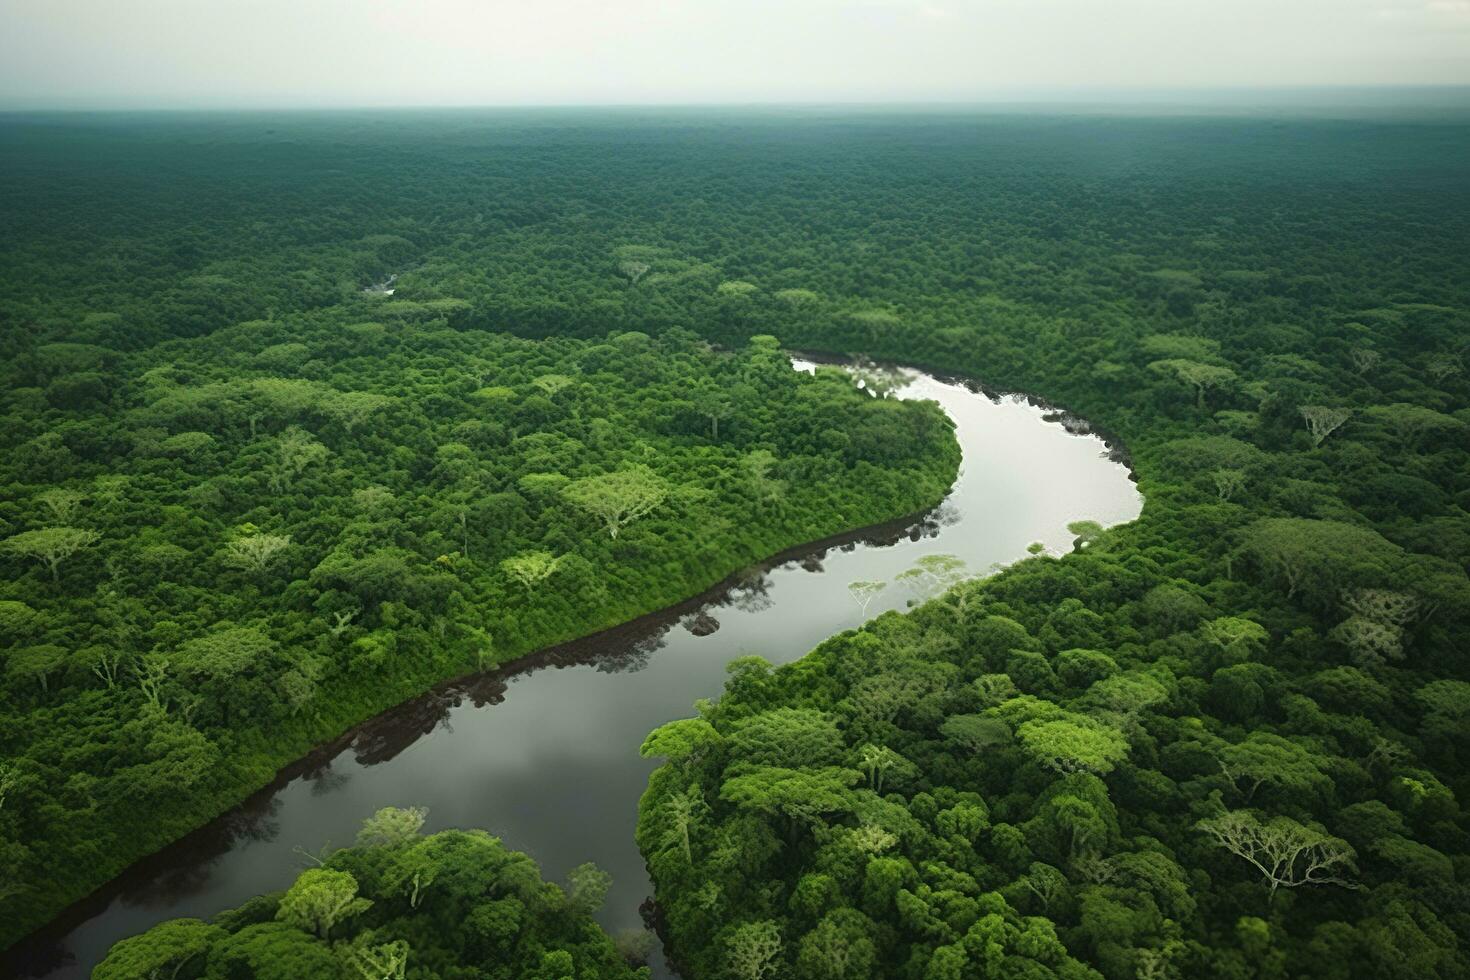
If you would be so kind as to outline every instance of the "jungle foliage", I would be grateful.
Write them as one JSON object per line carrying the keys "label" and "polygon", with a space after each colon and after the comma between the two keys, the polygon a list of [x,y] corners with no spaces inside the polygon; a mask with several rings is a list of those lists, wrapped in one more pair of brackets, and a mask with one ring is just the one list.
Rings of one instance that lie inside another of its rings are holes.
{"label": "jungle foliage", "polygon": [[[120,546],[117,532],[56,513],[108,508],[102,477],[139,431],[150,448],[127,467],[218,465],[225,502],[255,479],[268,497],[215,512],[198,476],[167,479],[149,548],[182,540],[185,586],[215,608],[280,609],[284,633],[236,617],[223,650],[202,618],[132,649],[145,671],[156,645],[199,698],[238,650],[358,649],[366,637],[435,636],[423,607],[467,561],[502,589],[555,594],[561,570],[536,578],[563,549],[527,536],[503,553],[464,532],[448,492],[407,521],[423,591],[408,603],[371,592],[398,573],[348,562],[311,577],[356,517],[285,516],[273,503],[321,496],[354,416],[235,419],[226,438],[204,424],[150,421],[147,371],[195,355],[204,385],[230,382],[203,351],[252,378],[283,377],[395,400],[353,427],[354,437],[425,439],[372,457],[374,471],[408,467],[415,488],[456,466],[408,424],[410,377],[374,378],[372,362],[405,343],[446,361],[543,337],[553,354],[506,382],[466,380],[446,396],[477,408],[422,415],[516,426],[515,414],[486,416],[500,386],[553,411],[590,391],[531,391],[541,375],[587,376],[579,357],[641,344],[654,379],[716,342],[746,365],[781,343],[921,363],[1049,397],[1127,444],[1148,503],[1125,529],[1081,529],[1072,555],[1033,557],[903,616],[890,614],[782,669],[738,660],[724,696],[650,738],[648,753],[670,760],[653,776],[639,822],[672,951],[690,977],[1456,977],[1470,972],[1467,904],[1470,681],[1462,654],[1470,631],[1470,389],[1462,367],[1470,328],[1470,129],[1457,119],[1155,118],[1035,116],[562,112],[9,121],[2,141],[9,292],[0,302],[8,399],[6,537],[75,528],[22,541],[8,560],[6,623],[100,623],[150,565],[78,559]],[[151,798],[97,794],[125,736],[153,757],[256,759],[206,703],[150,729],[146,674],[129,682],[125,712],[71,663],[94,636],[46,640],[20,631],[6,649],[11,793],[0,812],[7,859],[70,877],[53,894],[74,895],[106,861],[91,843],[104,799],[125,838],[142,846]],[[516,495],[576,517],[578,549],[644,547],[679,495],[622,530],[581,510],[537,468],[517,471]],[[688,398],[716,409],[680,437],[703,447],[746,437],[720,399]],[[327,647],[334,615],[360,607],[394,618],[344,624],[350,643]],[[862,442],[829,439],[821,448],[890,471]],[[636,459],[571,474],[578,480],[642,464],[668,484],[679,471]],[[303,434],[329,453],[295,472],[266,464],[315,454]],[[277,748],[312,734],[277,720]],[[433,639],[416,657],[464,648]],[[163,394],[193,382],[163,371]],[[230,452],[256,452],[245,477]]]}
{"label": "jungle foliage", "polygon": [[[171,319],[162,296],[132,307],[120,279],[116,310],[93,310],[100,297],[32,282],[6,301],[0,521],[0,676],[6,707],[0,718],[0,942],[12,941],[129,864],[234,804],[312,746],[432,685],[608,627],[698,593],[757,560],[801,543],[923,510],[944,496],[959,463],[950,423],[937,406],[872,397],[839,371],[796,372],[773,337],[755,337],[730,350],[668,325],[651,334],[610,328],[600,339],[518,337],[465,322],[454,304],[393,298],[371,287],[383,273],[348,244],[330,304],[299,295],[282,310],[210,306],[207,331]],[[211,225],[146,222],[128,231],[127,249],[141,252]],[[51,246],[36,228],[6,240],[11,254],[40,255]],[[260,244],[258,276],[268,280],[274,252]],[[370,248],[402,252],[403,240],[382,240]],[[119,195],[119,206],[136,206],[148,193]],[[64,274],[68,263],[52,255],[48,275]],[[9,188],[26,184],[10,157]]]}
{"label": "jungle foliage", "polygon": [[544,881],[535,862],[482,831],[445,831],[422,837],[423,809],[389,807],[366,820],[356,846],[335,851],[317,866],[306,869],[286,891],[259,896],[209,919],[174,919],[116,944],[92,975],[98,980],[133,980],[164,976],[181,980],[232,980],[241,976],[267,980],[399,980],[409,977],[473,977],[488,980],[561,980],[573,977],[646,980],[649,971],[629,964],[640,950],[616,945],[592,919],[607,890],[608,876],[591,864],[573,869],[566,888]]}

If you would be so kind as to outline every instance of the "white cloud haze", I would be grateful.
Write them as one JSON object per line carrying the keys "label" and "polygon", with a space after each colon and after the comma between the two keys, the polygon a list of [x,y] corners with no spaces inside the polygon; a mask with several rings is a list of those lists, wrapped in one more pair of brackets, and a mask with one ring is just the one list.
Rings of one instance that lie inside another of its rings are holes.
{"label": "white cloud haze", "polygon": [[1105,89],[1470,83],[1470,0],[605,0],[0,0],[0,105],[7,107],[149,107],[938,101],[970,101]]}

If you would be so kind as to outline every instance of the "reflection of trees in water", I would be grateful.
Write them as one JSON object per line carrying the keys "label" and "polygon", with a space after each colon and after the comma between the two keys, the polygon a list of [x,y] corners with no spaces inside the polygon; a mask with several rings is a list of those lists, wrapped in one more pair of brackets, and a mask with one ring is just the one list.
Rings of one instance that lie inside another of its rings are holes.
{"label": "reflection of trees in water", "polygon": [[933,522],[933,529],[931,533],[925,536],[935,536],[941,528],[955,526],[961,522],[962,514],[958,506],[946,499],[927,516],[927,520]]}
{"label": "reflection of trees in water", "polygon": [[366,767],[390,761],[421,737],[431,733],[438,726],[450,731],[449,713],[462,702],[462,694],[459,688],[447,688],[433,691],[419,698],[404,703],[360,727],[351,742],[356,761]]}
{"label": "reflection of trees in water", "polygon": [[65,968],[74,967],[77,961],[76,956],[55,942],[31,946],[25,940],[10,950],[0,954],[0,967],[11,970],[16,977],[40,977]]}
{"label": "reflection of trees in water", "polygon": [[[97,916],[119,895],[123,904],[161,907],[202,891],[220,857],[242,842],[275,840],[281,830],[275,816],[280,804],[275,795],[297,777],[309,780],[311,796],[325,796],[346,784],[350,776],[333,770],[332,761],[349,746],[360,764],[371,765],[388,761],[437,727],[448,728],[452,711],[467,700],[478,709],[505,701],[509,679],[549,667],[592,665],[607,673],[641,670],[665,643],[670,628],[684,619],[697,627],[704,619],[719,625],[710,610],[729,607],[745,612],[760,612],[771,608],[769,568],[794,563],[807,572],[822,573],[831,550],[852,554],[860,546],[879,548],[933,537],[961,520],[959,509],[948,501],[921,517],[832,538],[815,547],[795,549],[770,562],[738,572],[727,585],[663,611],[585,639],[540,652],[505,667],[453,682],[394,708],[281,772],[273,785],[239,807],[141,863],[52,924],[55,928],[29,948],[11,952],[24,957],[25,975],[46,972],[75,961],[56,941],[89,917]],[[1002,396],[971,381],[963,386],[998,403]],[[1126,449],[1108,445],[1108,456],[1127,463]],[[1070,429],[1078,427],[1070,417],[1054,419]],[[11,963],[0,961],[0,974]]]}
{"label": "reflection of trees in water", "polygon": [[[670,629],[682,620],[694,635],[707,635],[720,627],[710,610],[728,606],[745,613],[759,613],[774,606],[768,564],[750,566],[736,573],[724,588],[613,629],[534,654],[515,663],[446,685],[394,708],[362,725],[349,739],[357,763],[367,766],[388,762],[418,740],[438,728],[451,731],[451,713],[467,701],[477,708],[497,705],[505,699],[509,679],[550,667],[589,665],[604,673],[636,672],[648,666],[654,653],[666,646]],[[959,519],[957,508],[945,503],[916,521],[893,524],[854,535],[795,559],[807,571],[822,572],[830,549],[853,553],[861,547],[884,547],[933,536]],[[314,775],[313,793],[321,795],[341,786],[346,777],[325,773],[326,766]]]}
{"label": "reflection of trees in water", "polygon": [[346,773],[336,771],[332,764],[329,762],[317,770],[302,777],[311,784],[310,791],[312,796],[319,797],[327,795],[342,788],[350,782],[351,776]]}
{"label": "reflection of trees in water", "polygon": [[597,671],[605,673],[635,672],[645,668],[655,652],[666,645],[669,626],[663,626],[654,632],[644,637],[610,647],[606,654],[597,658],[595,662]]}
{"label": "reflection of trees in water", "polygon": [[711,611],[727,607],[756,614],[772,607],[770,568],[794,563],[807,572],[823,573],[830,552],[853,553],[862,547],[884,547],[934,536],[959,520],[958,509],[947,503],[919,518],[829,540],[822,546],[742,570],[724,586],[689,601],[594,636],[536,653],[515,663],[445,685],[390,710],[283,770],[270,788],[114,880],[115,886],[77,907],[75,915],[56,919],[57,932],[19,953],[28,973],[41,974],[74,961],[56,942],[80,922],[101,912],[117,895],[126,904],[163,909],[206,890],[218,859],[242,843],[276,840],[281,830],[275,815],[282,804],[277,794],[297,777],[309,782],[312,797],[326,796],[346,785],[351,777],[332,765],[341,752],[350,748],[357,763],[366,766],[387,762],[436,728],[449,729],[452,712],[467,701],[478,709],[505,701],[509,679],[542,669],[588,664],[605,673],[636,671],[648,666],[653,654],[666,645],[670,629],[682,621],[695,634],[719,623]]}
{"label": "reflection of trees in water", "polygon": [[281,808],[280,798],[272,793],[252,800],[244,806],[228,812],[186,840],[187,846],[151,874],[123,892],[122,901],[125,905],[150,909],[166,909],[185,899],[204,893],[210,885],[214,869],[224,855],[243,844],[272,842],[278,838],[281,828],[277,817]]}
{"label": "reflection of trees in water", "polygon": [[770,608],[775,603],[768,593],[771,581],[764,568],[753,566],[742,571],[729,590],[729,604],[740,611],[750,613],[760,612]]}
{"label": "reflection of trees in water", "polygon": [[719,630],[720,622],[705,609],[684,618],[681,623],[690,634],[696,637],[702,637],[711,635]]}

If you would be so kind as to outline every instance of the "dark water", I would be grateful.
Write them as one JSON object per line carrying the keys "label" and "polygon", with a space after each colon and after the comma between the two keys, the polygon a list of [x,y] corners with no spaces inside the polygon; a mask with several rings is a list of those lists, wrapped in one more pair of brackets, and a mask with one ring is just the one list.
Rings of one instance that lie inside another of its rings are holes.
{"label": "dark water", "polygon": [[[394,709],[298,763],[244,805],[138,865],[12,952],[19,976],[85,977],[113,943],[165,919],[182,916],[206,917],[261,892],[285,888],[306,863],[298,851],[350,844],[361,821],[383,805],[429,807],[428,831],[452,827],[484,827],[539,860],[548,879],[561,880],[570,869],[590,859],[614,875],[602,920],[613,932],[642,926],[638,908],[652,890],[634,840],[637,802],[652,766],[637,755],[647,731],[672,718],[689,716],[694,699],[719,694],[728,660],[752,652],[780,664],[797,658],[828,636],[860,624],[864,616],[846,588],[854,580],[888,581],[927,553],[957,554],[976,575],[1026,555],[1026,545],[1039,540],[1058,553],[1071,547],[1066,523],[1087,518],[1109,525],[1136,518],[1142,503],[1125,466],[1111,459],[1104,443],[1017,397],[994,400],[961,384],[918,373],[901,397],[935,399],[953,416],[964,455],[961,477],[944,504],[917,522],[836,540],[754,570],[733,584],[668,612],[548,653],[516,667],[446,687]],[[914,594],[892,583],[868,606],[868,616],[903,606]],[[655,976],[670,976],[656,954]]]}

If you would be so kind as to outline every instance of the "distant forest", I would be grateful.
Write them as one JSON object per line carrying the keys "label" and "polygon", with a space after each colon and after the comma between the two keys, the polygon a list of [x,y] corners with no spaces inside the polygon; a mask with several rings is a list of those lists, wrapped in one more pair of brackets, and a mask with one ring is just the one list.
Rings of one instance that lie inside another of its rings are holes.
{"label": "distant forest", "polygon": [[[1078,524],[1072,554],[1034,557],[834,639],[789,667],[734,661],[725,693],[650,735],[644,753],[667,761],[652,777],[639,820],[670,952],[687,978],[1458,977],[1470,974],[1470,664],[1470,125],[1451,120],[627,111],[11,117],[0,118],[0,372],[0,662],[5,702],[0,727],[0,942],[13,941],[114,873],[243,796],[309,745],[431,683],[672,601],[791,543],[920,509],[941,497],[959,461],[937,408],[869,397],[833,371],[798,377],[780,347],[817,349],[942,368],[1065,405],[1127,445],[1147,504],[1138,522],[1106,531]],[[474,905],[471,891],[403,889],[378,866],[424,851],[412,830],[334,863],[374,893],[375,957]],[[524,936],[576,936],[540,962],[550,976],[588,976],[608,950],[569,918],[550,925],[527,912]],[[148,963],[187,976],[227,976],[239,918]],[[473,935],[396,975],[495,977]],[[271,941],[320,945],[327,936],[270,925]],[[294,923],[288,892],[259,915]],[[361,954],[342,944],[331,961],[348,977]]]}

